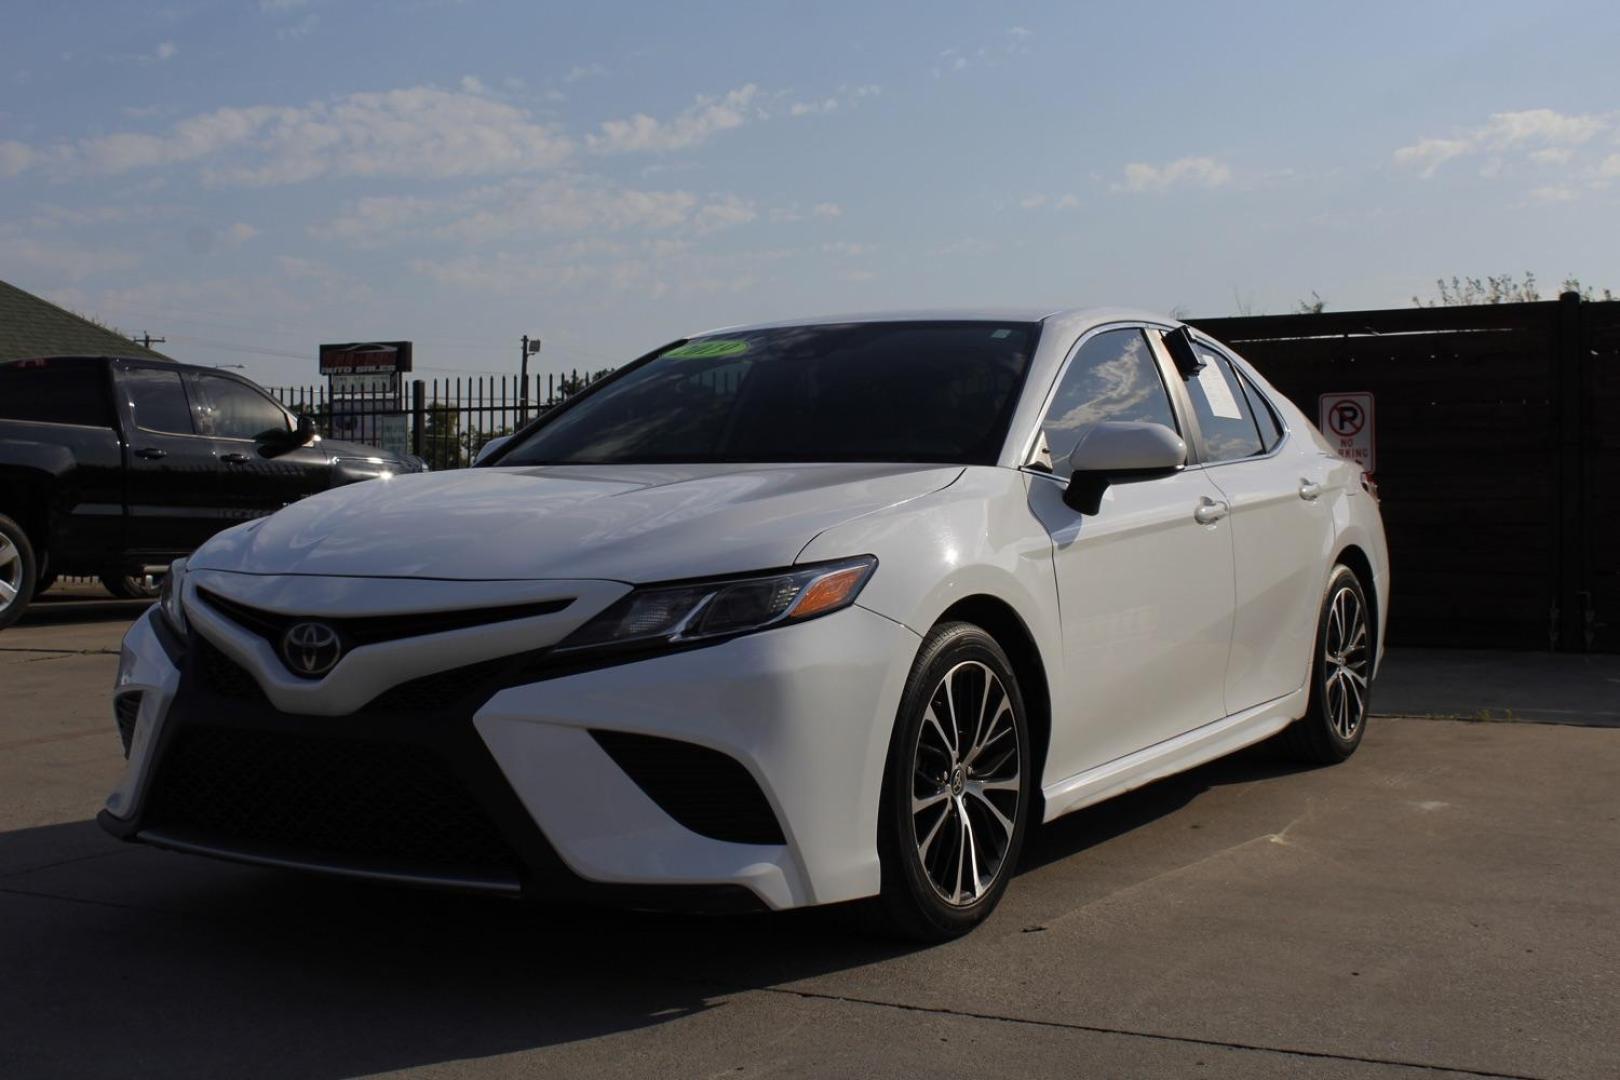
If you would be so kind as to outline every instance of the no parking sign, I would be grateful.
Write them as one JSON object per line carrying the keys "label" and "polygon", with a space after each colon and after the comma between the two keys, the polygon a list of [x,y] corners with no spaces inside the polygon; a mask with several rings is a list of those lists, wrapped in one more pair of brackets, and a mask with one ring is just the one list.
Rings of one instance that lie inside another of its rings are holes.
{"label": "no parking sign", "polygon": [[1342,456],[1361,465],[1370,474],[1376,469],[1376,453],[1374,431],[1374,398],[1370,392],[1328,393],[1319,396],[1320,431]]}

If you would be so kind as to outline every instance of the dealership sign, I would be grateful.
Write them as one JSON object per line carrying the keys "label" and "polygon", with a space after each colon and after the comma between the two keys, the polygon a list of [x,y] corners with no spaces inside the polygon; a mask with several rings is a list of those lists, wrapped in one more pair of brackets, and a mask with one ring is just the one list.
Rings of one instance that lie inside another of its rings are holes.
{"label": "dealership sign", "polygon": [[359,343],[323,344],[319,347],[319,371],[322,376],[342,376],[372,374],[396,374],[412,371],[412,343],[408,341]]}
{"label": "dealership sign", "polygon": [[1369,474],[1376,470],[1376,447],[1374,429],[1374,396],[1367,392],[1321,394],[1319,401],[1319,429],[1342,457],[1361,465]]}

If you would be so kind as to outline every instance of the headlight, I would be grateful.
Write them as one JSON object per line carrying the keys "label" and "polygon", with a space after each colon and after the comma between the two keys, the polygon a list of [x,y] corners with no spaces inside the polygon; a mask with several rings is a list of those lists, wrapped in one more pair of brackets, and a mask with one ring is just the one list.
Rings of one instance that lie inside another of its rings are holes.
{"label": "headlight", "polygon": [[558,646],[558,653],[593,648],[675,646],[747,633],[828,614],[852,604],[878,563],[874,556],[867,556],[762,575],[637,588],[574,632]]}
{"label": "headlight", "polygon": [[161,586],[158,604],[161,616],[172,630],[184,640],[188,630],[182,598],[182,589],[187,563],[186,558],[175,559],[164,578]]}

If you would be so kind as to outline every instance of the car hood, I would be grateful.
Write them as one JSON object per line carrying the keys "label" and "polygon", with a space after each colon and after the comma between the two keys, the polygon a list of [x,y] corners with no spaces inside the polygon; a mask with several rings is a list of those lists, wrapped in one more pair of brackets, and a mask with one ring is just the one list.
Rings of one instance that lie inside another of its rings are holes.
{"label": "car hood", "polygon": [[192,555],[191,566],[228,572],[484,580],[595,577],[639,583],[788,566],[809,541],[826,529],[943,488],[960,476],[962,467],[929,465],[815,464],[809,465],[561,466],[464,470],[390,477],[303,499],[267,518],[220,534]]}

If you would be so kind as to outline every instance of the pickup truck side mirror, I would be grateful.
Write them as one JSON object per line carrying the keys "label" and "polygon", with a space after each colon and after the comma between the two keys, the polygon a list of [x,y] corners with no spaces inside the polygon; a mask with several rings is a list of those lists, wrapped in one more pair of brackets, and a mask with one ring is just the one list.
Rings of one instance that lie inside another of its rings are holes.
{"label": "pickup truck side mirror", "polygon": [[1064,503],[1083,514],[1094,515],[1099,512],[1101,497],[1110,484],[1143,481],[1173,475],[1186,467],[1187,446],[1176,433],[1164,425],[1148,422],[1105,421],[1095,424],[1084,433],[1068,457],[1071,476],[1063,495]]}
{"label": "pickup truck side mirror", "polygon": [[298,415],[294,429],[272,428],[255,436],[255,440],[264,456],[271,457],[308,445],[319,436],[313,419],[307,415]]}

